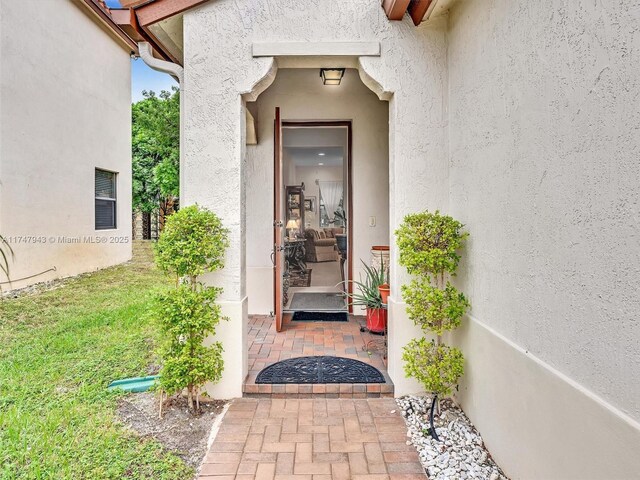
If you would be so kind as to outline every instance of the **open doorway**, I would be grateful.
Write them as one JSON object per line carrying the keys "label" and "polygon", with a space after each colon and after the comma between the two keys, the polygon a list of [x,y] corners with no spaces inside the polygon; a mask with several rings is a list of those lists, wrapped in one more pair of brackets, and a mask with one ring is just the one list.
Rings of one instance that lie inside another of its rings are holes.
{"label": "open doorway", "polygon": [[346,321],[349,310],[346,294],[349,290],[349,281],[352,272],[350,250],[352,235],[350,226],[351,214],[351,122],[283,122],[282,139],[282,179],[284,191],[285,253],[285,264],[282,289],[284,311],[290,314],[292,320],[315,320]]}

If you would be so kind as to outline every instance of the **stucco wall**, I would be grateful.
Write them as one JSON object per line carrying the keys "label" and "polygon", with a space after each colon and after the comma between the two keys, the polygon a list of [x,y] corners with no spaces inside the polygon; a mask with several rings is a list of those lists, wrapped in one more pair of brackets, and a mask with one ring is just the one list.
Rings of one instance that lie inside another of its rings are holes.
{"label": "stucco wall", "polygon": [[[0,47],[0,233],[12,240],[15,258],[11,271],[12,278],[16,279],[56,267],[56,271],[25,281],[15,281],[12,286],[16,288],[40,281],[77,274],[125,261],[131,257],[130,62],[128,53],[71,1],[11,1],[0,4],[1,39]],[[118,172],[118,226],[117,230],[99,231],[94,230],[94,171],[96,167]],[[61,236],[75,238],[107,238],[106,243],[62,243]],[[34,236],[41,239],[17,240],[16,236]]]}
{"label": "stucco wall", "polygon": [[[248,289],[249,313],[267,313],[273,309],[273,301],[264,285],[272,285],[272,264],[269,256],[273,245],[273,120],[276,105],[280,107],[283,120],[351,120],[353,140],[352,164],[353,206],[352,219],[354,231],[354,273],[360,270],[360,258],[368,262],[370,246],[389,243],[388,164],[388,103],[380,101],[360,80],[356,70],[348,70],[339,88],[324,87],[316,69],[282,69],[271,86],[257,100],[259,134],[260,144],[247,147],[247,279],[258,288]],[[306,194],[318,197],[318,188],[313,181],[318,176],[305,179],[308,187]],[[368,227],[368,216],[377,216],[376,227]],[[315,170],[311,168],[296,168],[298,172],[305,170]],[[259,280],[250,277],[258,274]]]}
{"label": "stucco wall", "polygon": [[[198,203],[219,213],[232,234],[224,271],[208,277],[209,281],[225,288],[224,301],[246,303],[246,287],[253,288],[246,274],[246,263],[247,171],[242,94],[252,92],[254,86],[273,71],[274,58],[252,58],[253,42],[380,42],[380,57],[362,57],[358,60],[361,74],[376,79],[379,92],[389,92],[389,191],[391,199],[389,210],[389,230],[393,231],[406,213],[426,208],[445,208],[448,201],[446,138],[443,130],[446,120],[446,46],[445,39],[446,21],[441,20],[417,29],[409,22],[389,22],[378,1],[368,0],[297,2],[294,7],[289,0],[217,0],[186,12],[184,16],[185,77],[182,87],[185,132],[182,198],[184,204]],[[404,378],[400,357],[400,347],[418,332],[406,317],[403,306],[396,298],[403,275],[399,269],[392,269],[389,332],[389,370],[398,394],[417,389],[416,383]],[[229,321],[228,347],[224,357],[228,365],[238,365],[242,359],[236,347],[243,341],[242,330],[247,318],[235,317]],[[244,372],[234,368],[225,372],[225,376],[237,378],[235,384],[241,384]],[[207,390],[213,395],[228,396],[238,391],[212,387]],[[270,175],[263,175],[261,186],[269,183]],[[397,256],[392,241],[392,260]],[[415,85],[424,85],[417,94]]]}
{"label": "stucco wall", "polygon": [[471,234],[458,277],[458,285],[471,296],[471,318],[458,337],[469,359],[460,398],[498,460],[516,478],[636,478],[639,469],[640,433],[637,422],[640,418],[640,288],[640,236],[637,229],[640,216],[640,152],[638,88],[640,10],[634,1],[584,2],[489,0],[459,2],[450,15],[448,42],[449,94],[450,212],[466,224]]}

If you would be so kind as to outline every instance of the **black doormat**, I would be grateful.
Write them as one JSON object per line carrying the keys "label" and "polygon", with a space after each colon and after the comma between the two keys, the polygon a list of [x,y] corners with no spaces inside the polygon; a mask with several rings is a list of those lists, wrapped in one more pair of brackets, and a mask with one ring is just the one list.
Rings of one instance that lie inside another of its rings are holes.
{"label": "black doormat", "polygon": [[291,320],[296,321],[309,321],[332,322],[344,322],[348,321],[348,312],[323,312],[301,311],[295,311]]}
{"label": "black doormat", "polygon": [[316,384],[339,383],[385,383],[384,377],[380,371],[374,367],[361,361],[347,358],[330,356],[312,356],[287,359],[265,367],[257,376],[255,384]]}

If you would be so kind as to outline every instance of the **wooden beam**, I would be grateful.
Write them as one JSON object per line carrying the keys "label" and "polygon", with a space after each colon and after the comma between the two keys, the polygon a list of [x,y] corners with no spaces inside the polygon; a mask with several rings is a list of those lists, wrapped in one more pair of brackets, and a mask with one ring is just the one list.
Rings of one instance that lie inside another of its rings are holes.
{"label": "wooden beam", "polygon": [[149,0],[120,0],[120,4],[121,4],[123,8],[127,8],[134,7],[141,4]]}
{"label": "wooden beam", "polygon": [[129,37],[127,33],[114,21],[109,12],[104,9],[96,0],[78,0],[81,5],[83,4],[97,17],[102,21],[103,25],[109,29],[127,45],[133,53],[138,51],[137,44],[133,39]]}
{"label": "wooden beam", "polygon": [[434,0],[411,0],[408,10],[411,17],[415,26],[419,26],[428,10],[432,3],[434,3]]}
{"label": "wooden beam", "polygon": [[389,20],[402,20],[406,12],[410,2],[410,0],[383,0],[382,5],[385,12]]}
{"label": "wooden beam", "polygon": [[202,4],[210,0],[157,0],[137,7],[135,7],[136,14],[139,24],[144,28],[170,17],[178,14]]}

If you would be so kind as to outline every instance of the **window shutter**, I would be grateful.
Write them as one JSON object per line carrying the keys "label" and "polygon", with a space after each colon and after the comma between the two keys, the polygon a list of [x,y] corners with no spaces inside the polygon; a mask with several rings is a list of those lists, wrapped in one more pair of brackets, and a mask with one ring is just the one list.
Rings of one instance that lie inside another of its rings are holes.
{"label": "window shutter", "polygon": [[116,174],[112,172],[96,169],[95,172],[95,230],[106,229],[112,229],[116,228]]}
{"label": "window shutter", "polygon": [[95,198],[106,198],[115,199],[115,175],[113,172],[109,172],[101,170],[96,170],[95,181]]}

